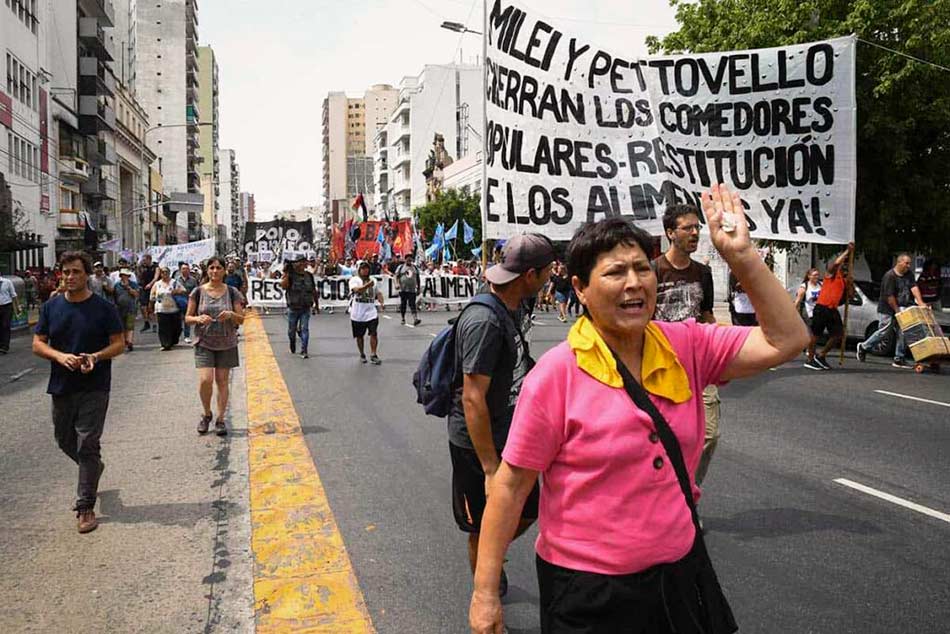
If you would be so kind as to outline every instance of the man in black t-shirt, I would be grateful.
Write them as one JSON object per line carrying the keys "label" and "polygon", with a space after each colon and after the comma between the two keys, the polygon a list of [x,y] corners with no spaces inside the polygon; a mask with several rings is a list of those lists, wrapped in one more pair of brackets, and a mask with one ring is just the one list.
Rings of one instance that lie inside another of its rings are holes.
{"label": "man in black t-shirt", "polygon": [[[694,319],[698,322],[715,324],[716,320],[713,314],[713,281],[710,267],[693,260],[690,255],[697,250],[701,227],[698,209],[690,205],[676,204],[668,207],[663,219],[664,230],[670,243],[669,249],[652,262],[657,278],[657,300],[654,318],[660,321],[676,322]],[[705,388],[703,392],[705,415],[705,434],[704,449],[696,474],[697,484],[702,484],[719,439],[720,400],[717,387],[713,385]]]}
{"label": "man in black t-shirt", "polygon": [[[472,305],[465,308],[456,325],[456,358],[462,374],[462,382],[457,391],[447,420],[451,460],[453,467],[453,510],[458,527],[469,534],[468,553],[473,575],[476,567],[479,530],[491,481],[501,463],[501,453],[506,441],[523,379],[533,364],[520,325],[522,299],[534,297],[550,277],[557,253],[549,239],[539,234],[522,234],[508,240],[502,253],[502,261],[489,269],[486,274],[492,300],[498,304],[499,311],[487,306]],[[539,488],[536,483],[525,504],[515,537],[521,535],[538,517]],[[502,596],[507,589],[507,578],[502,572]]]}
{"label": "man in black t-shirt", "polygon": [[882,279],[878,309],[879,329],[864,341],[857,345],[856,356],[859,361],[865,361],[867,349],[872,348],[879,343],[892,329],[896,330],[897,340],[892,366],[900,368],[914,367],[907,360],[907,348],[904,336],[893,316],[903,308],[915,305],[927,307],[917,286],[912,268],[912,261],[909,254],[902,253],[898,255],[894,268],[885,273]]}
{"label": "man in black t-shirt", "polygon": [[307,262],[304,254],[299,254],[292,262],[288,262],[284,268],[281,280],[281,286],[284,290],[287,307],[289,349],[292,355],[296,353],[296,339],[299,332],[301,342],[301,357],[305,359],[309,358],[308,352],[309,342],[309,322],[312,306],[318,301],[317,288],[313,275],[305,269]]}
{"label": "man in black t-shirt", "polygon": [[100,446],[111,386],[111,358],[121,355],[124,345],[124,329],[114,305],[91,292],[86,284],[93,270],[91,259],[82,252],[67,252],[61,257],[60,264],[67,290],[42,306],[33,341],[33,353],[50,361],[51,367],[47,392],[51,395],[55,436],[61,450],[79,466],[78,498],[74,508],[78,516],[78,529],[80,533],[90,532],[98,526],[94,511],[99,482],[104,466],[101,459]]}

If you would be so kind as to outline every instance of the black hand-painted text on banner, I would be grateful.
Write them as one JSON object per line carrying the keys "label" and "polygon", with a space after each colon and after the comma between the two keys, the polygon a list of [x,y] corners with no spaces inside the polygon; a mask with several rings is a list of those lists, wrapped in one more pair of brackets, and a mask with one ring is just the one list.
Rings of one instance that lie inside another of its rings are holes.
{"label": "black hand-painted text on banner", "polygon": [[[466,303],[477,293],[481,283],[477,278],[469,276],[445,275],[420,275],[421,287],[418,297],[427,302],[438,304],[455,304]],[[249,306],[266,307],[285,307],[286,303],[283,290],[280,286],[280,279],[249,278],[248,300]],[[315,277],[320,307],[342,307],[349,305],[349,283],[352,278],[340,276]],[[372,276],[384,300],[384,305],[398,306],[401,300],[395,277],[386,275]]]}
{"label": "black hand-painted text on banner", "polygon": [[242,249],[243,257],[250,261],[271,261],[275,253],[280,255],[283,251],[308,252],[313,250],[313,230],[311,221],[292,221],[275,220],[266,222],[245,222],[244,242]]}
{"label": "black hand-painted text on banner", "polygon": [[652,234],[662,234],[661,218],[667,204],[698,203],[702,192],[719,181],[740,193],[755,238],[839,244],[853,239],[856,171],[854,69],[855,39],[851,37],[779,48],[634,59],[614,55],[539,18],[515,2],[490,1],[485,28],[488,52],[485,62],[486,125],[484,154],[483,211],[487,238],[504,238],[527,231],[541,231],[555,239],[569,239],[581,223],[617,215],[631,216]]}

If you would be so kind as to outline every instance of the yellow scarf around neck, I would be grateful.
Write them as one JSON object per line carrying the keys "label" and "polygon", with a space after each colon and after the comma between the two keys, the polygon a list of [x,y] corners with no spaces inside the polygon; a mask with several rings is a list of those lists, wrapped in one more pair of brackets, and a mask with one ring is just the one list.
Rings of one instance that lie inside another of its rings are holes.
{"label": "yellow scarf around neck", "polygon": [[[651,322],[645,328],[641,366],[641,381],[644,388],[651,393],[678,403],[684,403],[692,397],[687,374],[668,340],[658,326]],[[575,355],[578,367],[595,379],[609,386],[617,388],[623,387],[623,382],[612,353],[589,318],[582,315],[572,327],[568,335],[568,342]]]}

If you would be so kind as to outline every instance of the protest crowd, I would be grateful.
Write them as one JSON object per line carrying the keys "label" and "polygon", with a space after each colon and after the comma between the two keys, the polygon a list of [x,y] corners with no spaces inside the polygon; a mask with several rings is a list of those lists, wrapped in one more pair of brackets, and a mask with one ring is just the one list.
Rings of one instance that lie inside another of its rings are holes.
{"label": "protest crowd", "polygon": [[[330,227],[326,244],[315,244],[310,222],[247,222],[245,241],[227,256],[207,251],[180,259],[174,249],[121,254],[114,266],[103,266],[103,253],[64,252],[54,270],[24,271],[25,298],[0,277],[0,354],[10,349],[10,318],[22,302],[38,313],[32,328],[32,352],[49,361],[53,435],[60,450],[79,467],[75,510],[79,534],[95,531],[113,360],[123,354],[172,356],[186,346],[194,356],[194,423],[197,434],[227,437],[232,373],[242,367],[242,327],[253,312],[281,325],[279,356],[295,355],[319,370],[320,331],[311,320],[347,320],[354,368],[366,364],[365,390],[375,392],[390,363],[379,319],[399,319],[399,329],[433,325],[439,329],[406,382],[427,414],[445,419],[451,497],[444,516],[462,532],[457,553],[471,572],[468,620],[472,633],[504,632],[508,547],[534,526],[541,632],[724,634],[738,627],[705,542],[702,495],[730,416],[718,389],[794,362],[817,387],[835,370],[835,353],[843,355],[849,336],[860,338],[852,355],[863,364],[870,354],[889,357],[886,372],[937,369],[950,353],[920,356],[921,325],[943,338],[933,316],[943,314],[941,263],[928,256],[918,274],[912,253],[895,252],[874,301],[875,329],[848,333],[848,305],[857,296],[853,217],[820,213],[853,198],[832,150],[778,145],[768,151],[676,148],[672,142],[622,138],[630,165],[619,164],[617,147],[554,137],[551,130],[522,125],[527,114],[510,105],[501,76],[511,89],[517,36],[498,14],[488,24],[503,34],[486,64],[490,89],[486,150],[489,180],[479,245],[468,222],[440,223],[427,234],[411,219],[352,219]],[[664,57],[630,73],[629,85],[653,81],[664,100],[652,125],[673,134],[698,136],[728,113],[754,111],[743,103],[709,111],[691,107],[689,97],[711,87],[685,85],[680,66]],[[786,239],[793,233],[838,250],[787,289],[763,258],[759,240]],[[749,92],[827,89],[839,98],[853,79],[832,62],[848,43],[795,47],[810,64],[799,86],[791,79]],[[591,61],[571,43],[570,64],[556,69],[558,40],[536,28],[537,46],[548,51],[527,69],[559,76],[597,68],[604,84],[624,83],[622,59]],[[771,134],[838,133],[831,103],[818,97]],[[703,236],[727,270],[727,319],[716,315],[714,270],[697,253]],[[547,315],[565,325],[566,334],[542,356],[532,350],[532,328]],[[826,195],[803,193],[778,205],[765,189],[827,186]],[[559,165],[524,164],[516,153],[531,141],[546,149],[535,156]],[[574,179],[559,188],[532,175],[562,169]],[[702,55],[694,76],[709,79],[715,54]],[[813,129],[792,131],[799,118],[814,118]],[[788,184],[798,156],[803,182]],[[584,122],[582,109],[561,108],[578,123]],[[597,162],[581,156],[589,148]]]}

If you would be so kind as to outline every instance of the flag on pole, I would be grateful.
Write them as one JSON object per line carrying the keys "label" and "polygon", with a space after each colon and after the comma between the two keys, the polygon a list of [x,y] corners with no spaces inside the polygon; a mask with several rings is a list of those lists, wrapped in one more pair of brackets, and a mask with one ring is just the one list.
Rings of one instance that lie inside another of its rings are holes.
{"label": "flag on pole", "polygon": [[449,262],[451,258],[451,256],[449,248],[448,243],[446,242],[443,248],[443,264]]}
{"label": "flag on pole", "polygon": [[457,238],[458,228],[458,221],[457,219],[449,230],[445,232],[445,237],[444,235],[446,241],[450,240],[454,240]]}
{"label": "flag on pole", "polygon": [[434,237],[433,238],[433,244],[438,244],[440,249],[444,245],[445,239],[445,230],[443,224],[439,223],[436,228]]}
{"label": "flag on pole", "polygon": [[463,240],[464,244],[470,244],[474,239],[474,229],[470,226],[463,220]]}
{"label": "flag on pole", "polygon": [[354,200],[351,207],[354,211],[362,211],[362,218],[365,223],[368,219],[368,211],[365,204],[364,198],[362,193],[359,193]]}

